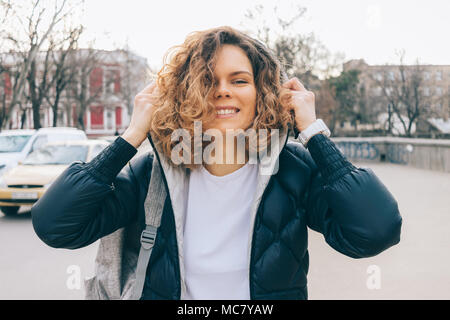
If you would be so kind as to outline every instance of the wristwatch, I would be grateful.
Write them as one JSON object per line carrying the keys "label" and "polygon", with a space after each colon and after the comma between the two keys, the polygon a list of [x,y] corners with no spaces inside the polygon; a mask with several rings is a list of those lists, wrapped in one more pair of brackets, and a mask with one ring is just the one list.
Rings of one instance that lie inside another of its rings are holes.
{"label": "wristwatch", "polygon": [[310,125],[304,130],[299,133],[298,137],[299,141],[306,147],[307,143],[311,137],[317,134],[323,134],[328,137],[330,137],[331,133],[329,129],[323,121],[322,119],[318,119]]}

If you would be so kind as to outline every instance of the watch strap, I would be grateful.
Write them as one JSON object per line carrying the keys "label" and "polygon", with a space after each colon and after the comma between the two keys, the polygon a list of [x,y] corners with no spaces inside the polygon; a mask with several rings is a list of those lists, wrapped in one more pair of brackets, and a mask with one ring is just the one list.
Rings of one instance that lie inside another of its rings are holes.
{"label": "watch strap", "polygon": [[308,142],[311,138],[312,137],[317,134],[323,134],[329,138],[331,134],[330,131],[322,119],[318,119],[310,125],[304,130],[300,132],[297,136],[297,138],[306,148],[306,146]]}

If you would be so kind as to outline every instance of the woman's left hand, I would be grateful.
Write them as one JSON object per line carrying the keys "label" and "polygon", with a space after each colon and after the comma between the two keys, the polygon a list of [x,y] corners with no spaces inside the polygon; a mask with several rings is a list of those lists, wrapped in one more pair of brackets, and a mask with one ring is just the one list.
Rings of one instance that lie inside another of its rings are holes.
{"label": "woman's left hand", "polygon": [[295,77],[281,85],[281,86],[290,90],[292,94],[292,98],[289,110],[293,110],[295,114],[295,122],[298,130],[301,131],[305,130],[306,128],[316,120],[315,103],[315,96],[313,92],[306,90],[300,81]]}

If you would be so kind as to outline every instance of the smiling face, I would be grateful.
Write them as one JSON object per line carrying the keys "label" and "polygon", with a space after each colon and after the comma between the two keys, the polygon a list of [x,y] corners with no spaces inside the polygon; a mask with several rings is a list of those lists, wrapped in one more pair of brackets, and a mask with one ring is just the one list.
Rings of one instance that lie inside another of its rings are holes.
{"label": "smiling face", "polygon": [[237,46],[227,44],[218,49],[216,63],[214,71],[214,78],[215,86],[209,99],[211,103],[215,106],[216,116],[213,121],[203,124],[204,129],[216,128],[226,134],[226,129],[247,129],[252,123],[256,114],[256,89],[254,81],[253,69],[251,63],[244,50]]}

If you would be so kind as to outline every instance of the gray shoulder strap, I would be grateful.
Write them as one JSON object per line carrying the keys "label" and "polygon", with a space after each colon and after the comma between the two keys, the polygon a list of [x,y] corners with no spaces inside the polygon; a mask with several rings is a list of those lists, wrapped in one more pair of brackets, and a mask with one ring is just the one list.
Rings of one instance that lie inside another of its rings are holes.
{"label": "gray shoulder strap", "polygon": [[157,230],[160,225],[163,208],[166,196],[166,190],[164,184],[160,165],[155,155],[153,163],[152,171],[147,195],[144,203],[146,227],[141,234],[141,246],[136,269],[136,275],[133,300],[138,300],[141,298],[144,285],[147,267],[149,262],[153,246],[156,238]]}

